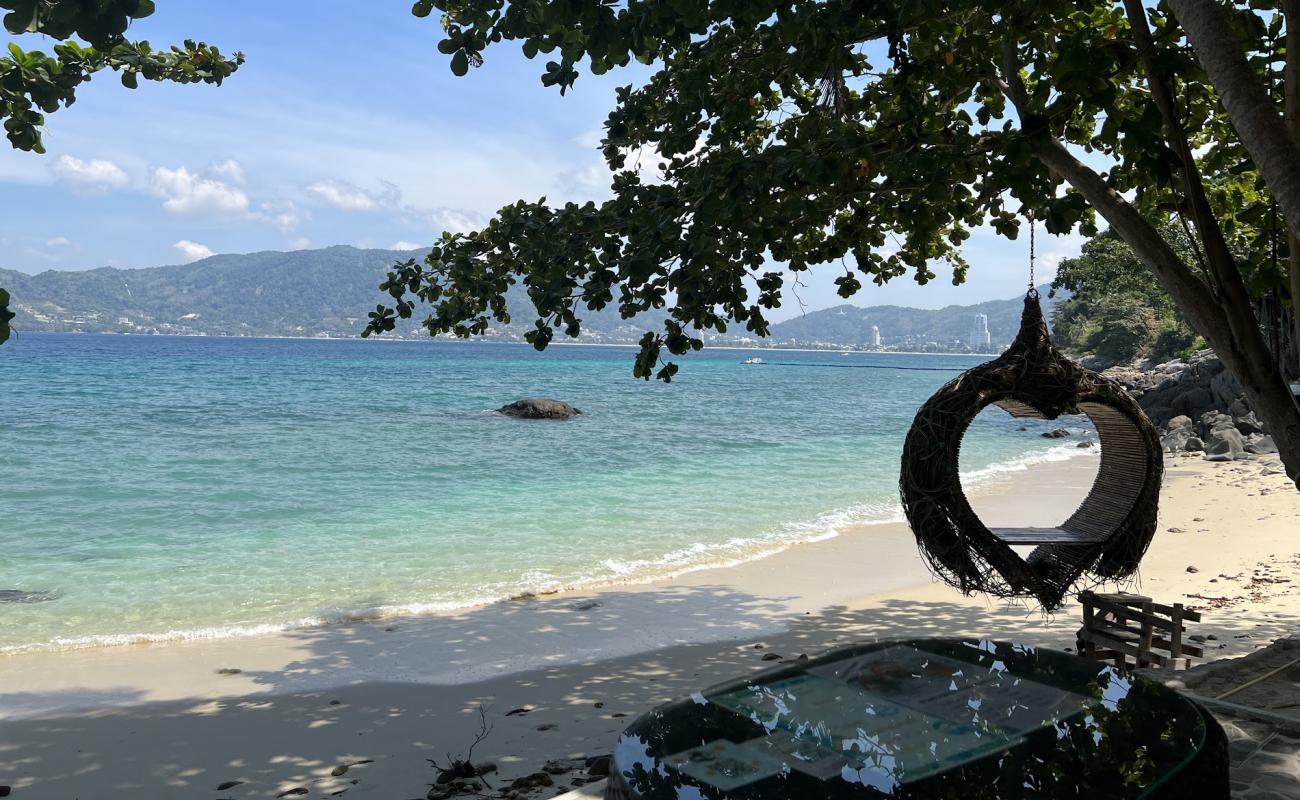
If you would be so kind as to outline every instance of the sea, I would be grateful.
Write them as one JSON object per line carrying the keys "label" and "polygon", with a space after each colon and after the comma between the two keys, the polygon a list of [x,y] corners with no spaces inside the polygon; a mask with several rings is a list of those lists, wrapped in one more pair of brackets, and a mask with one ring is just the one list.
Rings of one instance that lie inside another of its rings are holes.
{"label": "sea", "polygon": [[[451,341],[378,341],[18,333],[0,349],[0,653],[174,640],[240,637],[350,620],[471,608],[523,594],[646,580],[763,557],[790,546],[841,535],[871,535],[872,526],[901,520],[897,483],[902,442],[918,407],[942,384],[988,357],[705,348],[680,360],[681,370],[671,384],[633,379],[631,347],[557,346],[540,353],[526,345]],[[1074,442],[1039,435],[1059,423],[1018,422],[994,408],[978,417],[962,447],[961,467],[968,491],[1008,473],[1080,454]],[[584,413],[569,421],[524,421],[494,412],[505,403],[534,395],[567,400]]]}

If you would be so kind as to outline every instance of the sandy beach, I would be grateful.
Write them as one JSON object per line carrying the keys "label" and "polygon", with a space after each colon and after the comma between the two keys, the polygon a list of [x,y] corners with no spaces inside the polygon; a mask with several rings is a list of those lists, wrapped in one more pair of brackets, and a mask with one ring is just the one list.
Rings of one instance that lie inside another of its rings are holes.
{"label": "sandy beach", "polygon": [[[456,614],[379,620],[253,638],[0,656],[0,785],[10,786],[13,798],[224,797],[326,796],[423,798],[436,775],[428,760],[464,753],[478,728],[480,707],[493,728],[473,758],[497,764],[493,787],[535,771],[549,759],[606,754],[629,717],[706,686],[771,666],[771,653],[787,659],[853,641],[922,636],[983,636],[1064,649],[1073,645],[1079,610],[1070,604],[1053,614],[960,593],[932,581],[904,524],[871,525],[744,564],[694,572],[659,582],[517,600]],[[1272,456],[1216,465],[1193,457],[1169,461],[1159,530],[1138,579],[1123,588],[1202,610],[1205,620],[1191,632],[1209,637],[1207,659],[1244,655],[1300,627],[1300,500]],[[988,522],[1005,525],[1046,524],[1065,517],[1087,490],[1098,463],[1095,455],[1012,473],[982,489],[973,502]],[[536,796],[550,797],[570,787],[559,777]]]}

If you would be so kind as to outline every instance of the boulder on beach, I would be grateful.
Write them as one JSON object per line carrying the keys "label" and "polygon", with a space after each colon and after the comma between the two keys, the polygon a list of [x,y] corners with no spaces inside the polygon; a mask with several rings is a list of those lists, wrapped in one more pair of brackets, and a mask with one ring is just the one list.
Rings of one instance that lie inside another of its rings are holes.
{"label": "boulder on beach", "polygon": [[1041,434],[1044,438],[1056,439],[1068,437],[1070,433],[1066,428],[1057,428]]}
{"label": "boulder on beach", "polygon": [[1246,451],[1253,454],[1274,454],[1279,451],[1271,435],[1263,434],[1256,434],[1249,437],[1245,446]]}
{"label": "boulder on beach", "polygon": [[1245,449],[1245,443],[1240,433],[1233,427],[1212,429],[1206,444],[1206,460],[1221,461],[1236,460],[1249,457]]}
{"label": "boulder on beach", "polygon": [[569,404],[559,400],[540,398],[526,398],[509,404],[498,409],[498,413],[508,416],[526,419],[568,419],[583,413]]}
{"label": "boulder on beach", "polygon": [[1264,434],[1266,429],[1262,422],[1258,419],[1253,411],[1249,411],[1244,414],[1234,415],[1233,420],[1234,424],[1238,431],[1244,435]]}

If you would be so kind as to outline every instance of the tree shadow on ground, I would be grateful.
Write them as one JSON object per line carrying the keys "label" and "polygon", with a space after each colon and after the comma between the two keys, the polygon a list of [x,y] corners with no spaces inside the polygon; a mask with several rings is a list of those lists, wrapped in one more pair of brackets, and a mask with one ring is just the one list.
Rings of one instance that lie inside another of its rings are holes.
{"label": "tree shadow on ground", "polygon": [[[501,782],[534,771],[548,758],[608,753],[619,731],[639,713],[697,690],[842,644],[888,639],[944,636],[1009,639],[1059,649],[1072,646],[1078,616],[1065,612],[1053,617],[1015,606],[888,600],[867,610],[838,606],[792,617],[786,603],[715,586],[604,593],[594,608],[568,597],[506,603],[457,615],[333,626],[294,633],[302,655],[282,669],[248,674],[266,694],[145,704],[48,719],[17,720],[0,724],[0,783],[14,786],[14,798],[186,797],[269,797],[300,786],[314,796],[422,798],[434,773],[425,760],[463,752],[472,739],[480,706],[486,708],[494,731],[473,755],[499,764]],[[1297,619],[1270,618],[1263,625],[1250,617],[1214,619],[1219,636],[1272,637],[1296,626]],[[42,697],[0,696],[0,703],[38,706]],[[719,643],[680,643],[711,631]],[[236,779],[243,784],[218,793],[215,786]],[[329,774],[339,766],[349,767],[341,777]]]}

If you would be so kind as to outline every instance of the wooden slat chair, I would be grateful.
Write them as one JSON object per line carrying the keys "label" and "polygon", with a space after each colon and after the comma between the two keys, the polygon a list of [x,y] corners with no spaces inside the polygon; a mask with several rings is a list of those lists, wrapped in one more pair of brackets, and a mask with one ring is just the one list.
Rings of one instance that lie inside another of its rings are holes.
{"label": "wooden slat chair", "polygon": [[1096,660],[1110,660],[1120,667],[1138,667],[1155,666],[1187,669],[1190,657],[1203,658],[1203,648],[1198,644],[1184,641],[1185,621],[1199,622],[1201,618],[1198,612],[1185,609],[1181,604],[1166,605],[1155,603],[1148,597],[1126,593],[1097,593],[1085,591],[1078,596],[1083,608],[1083,624],[1077,634],[1078,653]]}

